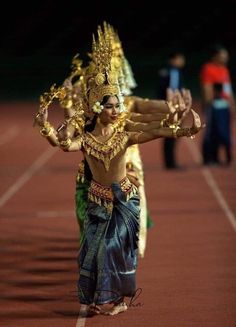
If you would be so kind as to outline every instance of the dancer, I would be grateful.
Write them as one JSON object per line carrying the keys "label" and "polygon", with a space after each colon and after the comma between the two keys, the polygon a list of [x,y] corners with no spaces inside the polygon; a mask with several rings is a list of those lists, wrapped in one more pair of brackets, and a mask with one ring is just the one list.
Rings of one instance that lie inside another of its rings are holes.
{"label": "dancer", "polygon": [[[79,99],[77,109],[77,118],[90,115],[90,122],[81,127],[81,132],[75,137],[71,137],[67,125],[57,133],[47,120],[47,106],[42,106],[36,117],[36,122],[40,128],[40,133],[60,146],[63,151],[82,151],[90,170],[92,177],[89,188],[88,199],[84,229],[84,235],[78,256],[79,270],[78,292],[80,303],[87,304],[89,308],[89,314],[104,314],[113,315],[125,311],[128,307],[125,301],[125,297],[132,297],[136,290],[135,274],[136,276],[140,209],[138,188],[127,178],[126,155],[127,148],[135,144],[141,144],[162,137],[179,137],[186,136],[191,137],[201,130],[201,120],[191,107],[186,105],[180,94],[176,94],[176,103],[160,102],[159,108],[171,113],[160,120],[154,120],[158,113],[140,114],[143,122],[129,120],[125,113],[124,101],[121,93],[120,70],[112,65],[113,59],[110,39],[99,27],[97,40],[93,39],[93,43],[90,66],[81,72]],[[188,112],[193,116],[193,124],[190,128],[181,126],[183,118]],[[65,96],[64,90],[55,91],[62,100]],[[111,307],[107,311],[103,310],[103,304],[110,303]],[[139,105],[138,99],[135,105]]]}
{"label": "dancer", "polygon": [[[117,33],[112,26],[104,22],[104,34],[109,38],[111,42],[113,61],[116,67],[120,72],[120,78],[121,91],[124,96],[126,111],[126,118],[129,112],[129,119],[135,121],[142,121],[143,117],[140,113],[146,114],[154,109],[153,113],[157,113],[156,117],[151,116],[151,122],[153,119],[161,121],[165,116],[166,106],[163,107],[163,102],[136,97],[132,95],[132,91],[137,85],[130,65],[124,54],[121,42]],[[139,241],[139,255],[143,258],[146,248],[147,234],[147,228],[152,226],[152,221],[147,208],[147,203],[144,184],[144,178],[143,165],[138,145],[136,144],[126,150],[127,167],[127,174],[132,181],[138,187],[140,196],[140,218]],[[76,104],[80,95],[80,79],[76,79],[81,73],[81,69],[82,62],[76,55],[72,61],[72,71],[69,77],[64,81],[63,86],[66,90],[66,96],[61,102],[61,106],[63,106],[66,120],[64,124],[67,128],[71,136],[75,136],[81,133],[81,128],[84,128],[84,122],[80,116],[74,115]],[[83,237],[85,213],[86,214],[88,190],[92,176],[86,161],[83,159],[79,165],[76,180],[76,191],[75,198],[77,219],[79,226],[79,238],[81,243]],[[126,130],[133,127],[126,123]],[[147,114],[144,119],[147,123]],[[187,91],[184,92],[187,96]]]}

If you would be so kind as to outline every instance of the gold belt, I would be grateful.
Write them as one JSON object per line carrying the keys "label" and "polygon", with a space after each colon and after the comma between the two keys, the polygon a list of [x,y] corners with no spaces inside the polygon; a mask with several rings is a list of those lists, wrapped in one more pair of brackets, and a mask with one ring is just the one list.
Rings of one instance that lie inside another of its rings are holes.
{"label": "gold belt", "polygon": [[[89,200],[107,208],[109,212],[111,212],[113,208],[113,204],[114,196],[111,187],[102,185],[93,180],[92,179],[89,189],[88,196]],[[132,195],[136,193],[137,191],[137,187],[133,184],[132,184],[128,178],[129,177],[124,177],[119,183],[122,191],[125,195],[126,197],[126,201],[128,201]]]}

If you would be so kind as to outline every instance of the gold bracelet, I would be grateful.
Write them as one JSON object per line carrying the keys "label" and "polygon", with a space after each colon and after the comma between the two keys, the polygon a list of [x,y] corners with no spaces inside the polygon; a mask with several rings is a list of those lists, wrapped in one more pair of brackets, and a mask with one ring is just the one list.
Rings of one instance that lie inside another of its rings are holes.
{"label": "gold bracelet", "polygon": [[165,118],[161,120],[160,123],[160,128],[167,127],[168,127],[167,120],[167,118]]}
{"label": "gold bracelet", "polygon": [[181,128],[177,125],[173,128],[172,129],[172,134],[174,138],[175,138],[179,137],[177,135],[177,131]]}
{"label": "gold bracelet", "polygon": [[133,163],[131,162],[127,162],[126,165],[127,170],[134,170]]}
{"label": "gold bracelet", "polygon": [[190,128],[187,136],[187,137],[191,137],[189,138],[194,139],[195,137],[196,136],[191,133],[191,129]]}
{"label": "gold bracelet", "polygon": [[190,128],[187,128],[186,138],[187,137],[191,137],[192,139],[192,134]]}
{"label": "gold bracelet", "polygon": [[40,130],[40,134],[44,137],[48,137],[50,136],[54,133],[54,129],[50,124],[49,122],[45,122],[43,126]]}
{"label": "gold bracelet", "polygon": [[60,147],[64,149],[68,149],[70,146],[72,142],[73,141],[69,138],[63,141],[60,141]]}
{"label": "gold bracelet", "polygon": [[172,137],[177,138],[178,137],[177,134],[177,130],[181,129],[180,128],[178,125],[174,124],[170,125],[169,126],[169,127],[172,131]]}

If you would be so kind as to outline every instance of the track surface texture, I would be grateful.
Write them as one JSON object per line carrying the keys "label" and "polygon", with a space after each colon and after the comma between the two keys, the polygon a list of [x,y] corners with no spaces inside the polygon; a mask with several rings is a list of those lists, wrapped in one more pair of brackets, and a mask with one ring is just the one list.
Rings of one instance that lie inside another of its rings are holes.
{"label": "track surface texture", "polygon": [[[0,103],[1,116],[0,145],[0,228],[1,232],[0,247],[1,254],[0,285],[0,327],[92,327],[144,326],[153,327],[236,327],[236,170],[235,162],[229,167],[205,167],[201,165],[199,151],[203,133],[199,133],[194,140],[182,138],[177,141],[177,153],[178,161],[185,169],[168,171],[163,169],[161,149],[162,139],[153,141],[140,147],[144,166],[147,201],[154,226],[149,229],[145,257],[139,259],[137,273],[137,294],[129,304],[128,311],[112,317],[102,315],[85,319],[76,295],[78,240],[79,231],[74,209],[75,179],[77,167],[82,157],[80,153],[65,153],[50,146],[40,135],[37,129],[32,127],[33,116],[37,110],[37,103]],[[63,118],[52,110],[49,117],[56,124]],[[236,158],[235,144],[236,130],[234,124],[233,133],[234,158]]]}

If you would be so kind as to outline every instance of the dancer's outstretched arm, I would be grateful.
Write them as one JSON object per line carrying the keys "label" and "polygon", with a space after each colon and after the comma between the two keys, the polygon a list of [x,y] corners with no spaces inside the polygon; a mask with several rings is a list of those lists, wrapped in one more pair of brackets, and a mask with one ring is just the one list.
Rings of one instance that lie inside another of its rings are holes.
{"label": "dancer's outstretched arm", "polygon": [[166,117],[162,116],[168,114],[168,122],[173,123],[178,121],[182,121],[189,111],[192,105],[192,101],[191,92],[185,88],[181,92],[177,90],[175,91],[168,89],[167,92],[167,101],[163,100],[156,100],[144,99],[137,97],[133,97],[133,103],[131,107],[131,114],[129,119],[135,121],[145,122],[149,122],[155,120],[160,120]]}
{"label": "dancer's outstretched arm", "polygon": [[[143,131],[148,132],[151,130],[160,128],[162,123],[160,122],[162,122],[164,118],[160,119],[162,120],[158,120],[152,121],[148,123],[139,122],[135,122],[131,120],[126,120],[125,130],[129,132],[141,132],[139,131],[145,132]],[[163,116],[166,117],[166,115]]]}
{"label": "dancer's outstretched arm", "polygon": [[144,130],[140,129],[139,132],[129,132],[129,143],[128,145],[145,143],[153,140],[159,138],[174,138],[186,136],[189,137],[194,135],[200,131],[204,126],[202,126],[200,118],[198,114],[192,109],[191,108],[191,113],[193,117],[193,123],[191,127],[180,127],[176,125],[175,126],[154,128],[152,125],[148,131],[145,126]]}
{"label": "dancer's outstretched arm", "polygon": [[143,114],[132,112],[131,112],[129,118],[129,120],[132,124],[132,122],[136,123],[137,122],[145,123],[149,123],[153,121],[161,121],[163,119],[167,118],[167,115],[169,114],[163,113],[157,113],[147,114],[149,113]]}
{"label": "dancer's outstretched arm", "polygon": [[46,109],[40,109],[38,113],[36,114],[34,122],[34,126],[38,126],[41,135],[46,138],[50,145],[54,146],[58,146],[59,144],[58,137],[58,133],[55,129],[48,121],[48,110]]}
{"label": "dancer's outstretched arm", "polygon": [[65,123],[61,124],[57,130],[48,122],[48,110],[46,109],[41,109],[37,114],[35,118],[34,125],[36,125],[40,128],[39,130],[41,135],[45,137],[49,144],[53,146],[58,146],[64,151],[78,151],[82,148],[81,147],[80,137],[76,137],[71,140],[71,136],[74,136],[75,130],[74,126],[72,124],[67,126]]}

